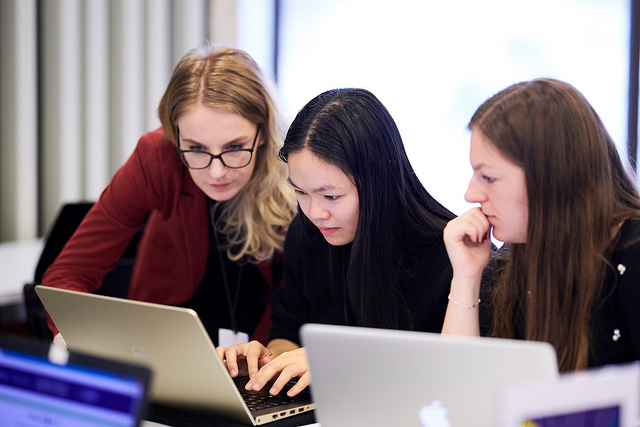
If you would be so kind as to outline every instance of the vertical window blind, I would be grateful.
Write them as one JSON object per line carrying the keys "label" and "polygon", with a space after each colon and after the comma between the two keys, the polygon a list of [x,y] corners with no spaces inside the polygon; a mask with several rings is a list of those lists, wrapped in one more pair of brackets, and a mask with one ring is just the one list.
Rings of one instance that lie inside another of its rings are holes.
{"label": "vertical window blind", "polygon": [[206,42],[214,23],[212,2],[207,0],[1,0],[0,8],[0,241],[29,239],[45,234],[63,204],[83,200],[96,200],[114,173],[127,159],[142,134],[159,126],[157,107],[175,64],[187,51]]}

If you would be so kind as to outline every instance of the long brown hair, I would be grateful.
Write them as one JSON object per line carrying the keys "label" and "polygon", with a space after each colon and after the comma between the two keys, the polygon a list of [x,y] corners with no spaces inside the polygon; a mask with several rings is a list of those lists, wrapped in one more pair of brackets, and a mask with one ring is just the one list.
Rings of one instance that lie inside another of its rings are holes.
{"label": "long brown hair", "polygon": [[[514,338],[514,322],[520,323],[526,339],[549,342],[556,348],[560,370],[566,371],[588,367],[593,315],[603,283],[616,225],[640,212],[640,199],[634,183],[622,162],[615,145],[594,109],[579,91],[567,83],[551,79],[538,79],[513,85],[495,95],[480,106],[470,121],[469,129],[481,131],[504,155],[524,170],[529,209],[526,244],[509,244],[506,253],[507,261],[494,291],[494,336]],[[524,318],[517,318],[516,313],[522,313]]]}
{"label": "long brown hair", "polygon": [[235,261],[247,256],[251,262],[259,262],[270,258],[275,250],[282,251],[287,228],[296,211],[295,194],[286,181],[286,168],[278,159],[278,151],[282,144],[284,126],[275,99],[275,88],[256,63],[246,52],[236,49],[207,45],[188,52],[176,66],[158,109],[158,113],[166,137],[177,147],[177,121],[183,114],[200,105],[223,111],[231,111],[239,114],[260,127],[255,169],[249,182],[237,196],[222,205],[219,232],[226,235],[228,257]]}

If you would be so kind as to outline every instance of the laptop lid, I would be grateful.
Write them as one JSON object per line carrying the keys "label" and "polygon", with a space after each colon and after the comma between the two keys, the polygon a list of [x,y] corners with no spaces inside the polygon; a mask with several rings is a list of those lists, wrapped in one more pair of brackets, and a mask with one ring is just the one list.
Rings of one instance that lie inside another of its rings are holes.
{"label": "laptop lid", "polygon": [[581,426],[604,427],[627,427],[640,425],[640,365],[635,363],[626,365],[612,365],[578,372],[564,373],[556,380],[535,380],[518,382],[502,386],[497,393],[496,401],[497,427],[529,426],[546,427],[566,427]]}
{"label": "laptop lid", "polygon": [[294,404],[251,412],[241,396],[238,388],[229,374],[195,311],[189,309],[73,291],[38,285],[36,291],[53,321],[60,331],[70,349],[150,366],[154,372],[154,379],[151,389],[151,399],[155,402],[187,411],[228,418],[250,424],[263,424],[313,409],[309,393],[303,393]]}
{"label": "laptop lid", "polygon": [[492,426],[493,392],[496,386],[507,381],[530,378],[554,378],[558,375],[555,351],[549,344],[488,338],[443,336],[439,334],[327,325],[308,324],[301,327],[301,337],[308,354],[316,412],[316,418],[322,426],[351,426],[355,425],[382,426],[394,425],[439,427],[444,426]]}
{"label": "laptop lid", "polygon": [[51,347],[47,344],[4,335],[0,337],[0,415],[2,426],[31,426],[39,425],[76,427],[138,426],[146,409],[147,387],[149,383],[151,372],[148,368],[80,354],[59,348]]}

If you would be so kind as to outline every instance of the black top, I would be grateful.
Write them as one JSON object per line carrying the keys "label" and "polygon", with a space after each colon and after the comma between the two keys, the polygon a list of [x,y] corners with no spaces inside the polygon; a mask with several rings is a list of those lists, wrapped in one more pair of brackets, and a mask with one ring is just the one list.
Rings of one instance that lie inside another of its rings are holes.
{"label": "black top", "polygon": [[[315,228],[309,233],[305,232],[301,214],[298,214],[291,224],[286,237],[284,249],[284,287],[274,291],[272,302],[272,328],[270,332],[270,340],[281,338],[300,344],[298,329],[305,323],[316,323],[342,325],[369,326],[357,325],[352,305],[345,302],[345,291],[344,280],[339,280],[334,290],[330,284],[329,259],[331,251],[339,254],[342,259],[348,259],[352,245],[337,247],[329,245],[321,234]],[[440,242],[434,245],[418,247],[408,240],[405,247],[406,259],[414,259],[419,255],[423,261],[412,276],[401,282],[402,294],[413,317],[413,330],[432,332],[440,332],[447,307],[452,271],[444,244]]]}
{"label": "black top", "polygon": [[[629,362],[640,360],[640,221],[630,220],[625,222],[620,229],[613,253],[609,260],[610,264],[607,268],[603,285],[593,321],[593,327],[589,367]],[[524,315],[521,310],[514,316],[518,320],[514,327],[514,334],[516,339],[524,339],[525,335]],[[491,299],[487,298],[485,308],[488,308]]]}
{"label": "black top", "polygon": [[[224,235],[215,235],[212,221],[209,222],[209,236],[210,240],[206,272],[202,283],[189,301],[182,305],[195,310],[214,344],[218,346],[218,328],[232,329],[231,318],[231,309],[237,296],[235,314],[238,331],[244,332],[251,336],[261,319],[265,311],[265,297],[269,287],[267,282],[256,265],[247,261],[234,262],[229,259],[225,250],[219,250],[218,240],[223,243]],[[224,267],[224,276],[221,266],[220,258]],[[209,207],[213,206],[210,200]],[[224,278],[226,274],[226,287]]]}
{"label": "black top", "polygon": [[594,322],[593,349],[589,364],[593,366],[628,362],[640,360],[640,221],[630,220],[624,223],[619,232],[619,239],[610,260],[611,265],[607,270]]}

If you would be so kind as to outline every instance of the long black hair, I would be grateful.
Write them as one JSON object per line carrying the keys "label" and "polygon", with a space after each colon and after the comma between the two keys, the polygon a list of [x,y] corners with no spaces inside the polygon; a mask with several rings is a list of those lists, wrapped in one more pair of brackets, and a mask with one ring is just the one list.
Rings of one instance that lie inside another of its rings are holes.
{"label": "long black hair", "polygon": [[306,149],[324,161],[337,167],[354,182],[359,198],[359,218],[347,265],[344,280],[349,300],[357,317],[357,323],[363,326],[412,329],[412,319],[401,293],[400,282],[402,278],[412,275],[422,263],[428,262],[428,253],[416,253],[416,248],[424,249],[429,244],[442,244],[442,231],[446,223],[455,216],[431,196],[420,182],[409,161],[397,126],[386,108],[372,93],[363,89],[336,89],[321,93],[300,110],[289,129],[279,156],[286,163],[290,154]]}

